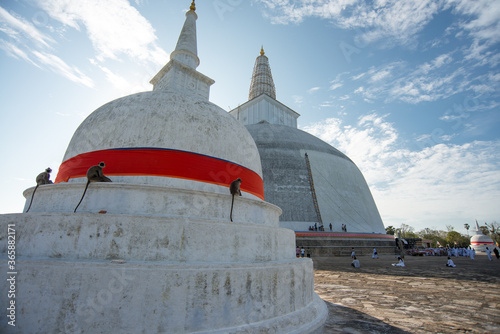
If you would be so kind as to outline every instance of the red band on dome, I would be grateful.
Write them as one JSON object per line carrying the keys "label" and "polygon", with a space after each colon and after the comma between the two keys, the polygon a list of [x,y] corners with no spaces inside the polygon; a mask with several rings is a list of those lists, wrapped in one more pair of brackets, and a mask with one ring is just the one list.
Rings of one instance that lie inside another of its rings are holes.
{"label": "red band on dome", "polygon": [[54,183],[66,182],[71,178],[85,177],[88,168],[102,161],[106,164],[105,175],[135,176],[140,175],[160,176],[186,179],[210,183],[225,186],[229,186],[232,181],[238,177],[242,179],[241,190],[252,194],[264,200],[264,190],[262,178],[255,172],[240,165],[224,160],[200,154],[177,150],[153,148],[129,148],[125,149],[108,149],[80,154],[65,161],[61,165]]}

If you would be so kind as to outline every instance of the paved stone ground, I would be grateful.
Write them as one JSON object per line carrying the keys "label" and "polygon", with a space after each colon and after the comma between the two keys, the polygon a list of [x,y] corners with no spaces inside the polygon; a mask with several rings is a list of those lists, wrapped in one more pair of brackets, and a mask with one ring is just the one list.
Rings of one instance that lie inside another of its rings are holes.
{"label": "paved stone ground", "polygon": [[500,333],[500,261],[494,257],[491,263],[485,255],[476,255],[475,261],[465,257],[453,258],[457,268],[446,267],[447,256],[406,256],[404,268],[390,266],[397,261],[395,255],[383,255],[378,259],[373,259],[369,256],[359,256],[361,268],[356,269],[350,266],[351,257],[329,257],[313,258],[315,272],[315,290],[323,300],[327,302],[329,313],[328,319],[322,329],[318,330],[316,334],[339,333],[465,333]]}

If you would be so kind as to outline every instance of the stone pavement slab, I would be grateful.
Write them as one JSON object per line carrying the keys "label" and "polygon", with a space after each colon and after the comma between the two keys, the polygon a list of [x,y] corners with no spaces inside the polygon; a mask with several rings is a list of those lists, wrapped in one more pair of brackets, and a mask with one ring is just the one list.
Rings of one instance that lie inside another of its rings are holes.
{"label": "stone pavement slab", "polygon": [[335,333],[479,333],[500,333],[500,261],[495,258],[490,262],[485,255],[476,255],[475,261],[465,257],[453,258],[456,268],[445,267],[447,256],[406,256],[405,260],[406,268],[394,267],[390,264],[397,262],[395,255],[383,255],[378,259],[373,259],[369,256],[359,256],[361,268],[356,269],[350,266],[351,257],[325,257],[313,258],[315,273],[315,290],[327,303],[329,310],[329,316],[323,328],[317,331],[318,334]]}

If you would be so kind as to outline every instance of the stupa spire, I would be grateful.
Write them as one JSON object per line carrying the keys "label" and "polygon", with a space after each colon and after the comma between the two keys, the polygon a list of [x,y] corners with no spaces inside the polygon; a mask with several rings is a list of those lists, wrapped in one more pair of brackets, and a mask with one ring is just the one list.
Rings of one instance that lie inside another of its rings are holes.
{"label": "stupa spire", "polygon": [[483,234],[481,229],[480,229],[479,225],[477,221],[477,218],[475,221],[476,230],[476,234]]}
{"label": "stupa spire", "polygon": [[170,55],[170,61],[151,79],[150,83],[153,84],[153,90],[162,90],[175,91],[184,95],[189,94],[207,101],[209,100],[210,87],[215,81],[196,70],[200,62],[197,53],[196,22],[197,18],[195,1],[192,1],[189,11],[186,12],[186,18],[178,39],[175,50]]}
{"label": "stupa spire", "polygon": [[200,62],[197,53],[196,25],[197,15],[195,12],[196,8],[195,5],[195,1],[192,1],[190,8],[190,10],[186,12],[186,19],[180,34],[178,40],[175,50],[170,54],[170,59],[175,59],[181,62],[190,67],[195,68],[199,65]]}
{"label": "stupa spire", "polygon": [[276,92],[268,59],[262,46],[260,53],[255,62],[251,82],[249,96],[249,101],[256,97],[262,94],[266,94],[276,100]]}

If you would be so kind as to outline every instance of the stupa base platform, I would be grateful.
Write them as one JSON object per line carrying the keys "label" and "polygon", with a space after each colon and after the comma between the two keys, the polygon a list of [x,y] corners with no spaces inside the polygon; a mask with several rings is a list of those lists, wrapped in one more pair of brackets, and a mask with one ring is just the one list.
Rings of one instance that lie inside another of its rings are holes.
{"label": "stupa base platform", "polygon": [[[15,301],[15,329],[5,321],[0,324],[0,332],[37,333],[213,333],[310,333],[322,325],[327,314],[326,306],[314,291],[313,264],[310,259],[295,259],[293,231],[259,224],[235,223],[220,220],[182,217],[144,217],[138,216],[83,213],[31,213],[0,215],[0,240],[7,240],[8,226],[15,226],[15,266],[9,269],[7,260],[0,264],[0,270],[7,274],[14,271],[15,297],[11,298],[7,293],[0,295],[0,308],[6,309]],[[259,204],[257,212],[279,210],[271,205]],[[0,291],[8,291],[12,283],[4,279],[0,283]],[[0,251],[7,258],[7,241]]]}
{"label": "stupa base platform", "polygon": [[[308,259],[249,264],[193,264],[185,265],[162,262],[80,261],[68,261],[48,258],[33,259],[18,258],[17,262],[16,287],[16,330],[20,333],[254,333],[309,333],[321,326],[326,318],[327,312],[326,305],[313,291],[312,276],[308,274],[312,269],[312,261]],[[6,293],[0,296],[1,308],[6,309],[9,304]],[[0,326],[1,333],[12,329],[4,320]],[[5,279],[1,284],[1,291],[8,291]],[[7,265],[2,264],[1,271],[7,273]]]}
{"label": "stupa base platform", "polygon": [[297,247],[309,248],[312,256],[350,256],[353,247],[358,255],[371,255],[375,247],[379,254],[394,254],[395,250],[395,245],[394,236],[385,234],[365,233],[333,232],[305,231],[295,231]]}

